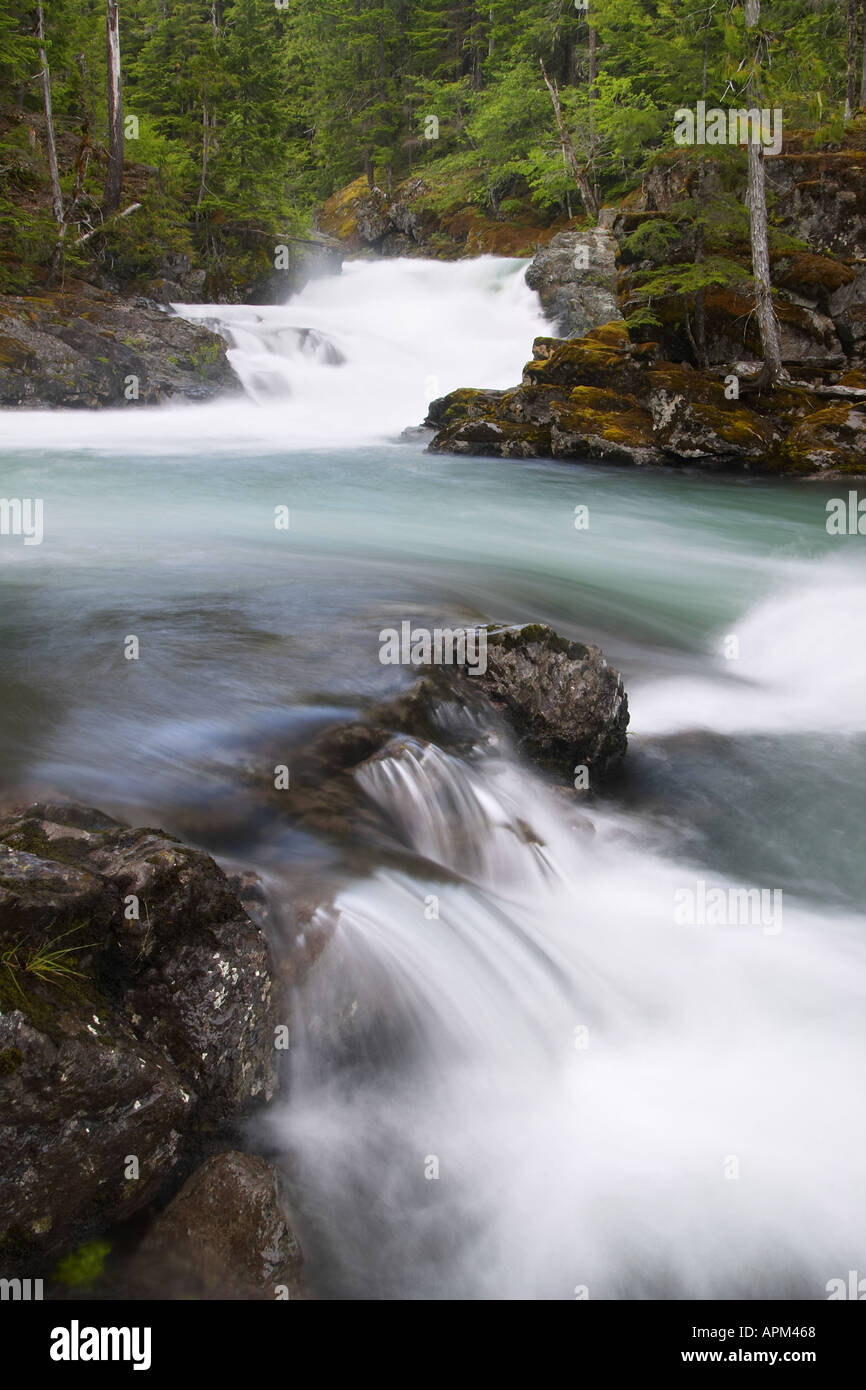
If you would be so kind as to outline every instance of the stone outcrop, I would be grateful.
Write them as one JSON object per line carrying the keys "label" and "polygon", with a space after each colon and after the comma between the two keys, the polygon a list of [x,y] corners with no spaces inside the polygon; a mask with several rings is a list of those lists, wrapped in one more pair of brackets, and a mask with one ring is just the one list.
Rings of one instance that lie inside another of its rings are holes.
{"label": "stone outcrop", "polygon": [[121,405],[130,409],[171,399],[202,401],[241,388],[226,356],[227,342],[204,325],[190,323],[149,299],[123,299],[85,283],[68,282],[65,290],[34,296],[0,296],[0,406],[89,408]]}
{"label": "stone outcrop", "polygon": [[618,302],[617,240],[611,231],[600,227],[558,233],[534,258],[526,273],[527,284],[538,293],[543,308],[560,338],[581,337],[592,329],[622,317]]}
{"label": "stone outcrop", "polygon": [[[614,322],[577,340],[537,339],[520,387],[496,393],[461,390],[433,403],[426,423],[438,431],[429,447],[432,452],[477,454],[509,458],[534,456],[638,464],[694,465],[809,474],[831,469],[841,473],[866,472],[866,381],[857,370],[838,374],[830,385],[796,381],[762,394],[748,392],[748,378],[754,363],[704,372],[662,359],[659,343],[632,341],[623,322]],[[729,396],[735,376],[739,398]]]}
{"label": "stone outcrop", "polygon": [[0,1173],[0,1252],[32,1256],[64,1250],[89,1231],[121,1221],[148,1204],[171,1177],[189,1142],[230,1126],[249,1105],[269,1098],[276,1086],[271,968],[266,940],[243,910],[215,862],[159,831],[126,827],[99,812],[78,806],[32,805],[0,816],[0,1144],[6,1157]]}

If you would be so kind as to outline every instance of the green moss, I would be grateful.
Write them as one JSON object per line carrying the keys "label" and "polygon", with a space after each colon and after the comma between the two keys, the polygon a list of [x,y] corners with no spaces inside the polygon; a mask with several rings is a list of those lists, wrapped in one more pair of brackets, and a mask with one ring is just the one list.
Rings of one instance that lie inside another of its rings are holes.
{"label": "green moss", "polygon": [[73,1289],[90,1290],[104,1275],[106,1261],[112,1249],[110,1242],[103,1240],[93,1240],[83,1245],[77,1250],[66,1255],[59,1261],[53,1276],[55,1281]]}
{"label": "green moss", "polygon": [[10,1047],[0,1051],[0,1077],[9,1076],[20,1067],[23,1061],[23,1056],[19,1049],[14,1047]]}
{"label": "green moss", "polygon": [[570,434],[590,436],[629,448],[650,446],[654,443],[653,422],[649,412],[641,408],[634,396],[583,386],[573,389],[566,404],[555,412],[557,424],[561,430]]}

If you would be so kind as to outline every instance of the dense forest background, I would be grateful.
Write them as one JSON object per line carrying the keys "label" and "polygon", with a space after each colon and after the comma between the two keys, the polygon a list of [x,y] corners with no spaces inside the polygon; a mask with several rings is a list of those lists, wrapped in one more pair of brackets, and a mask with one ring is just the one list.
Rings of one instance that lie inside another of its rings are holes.
{"label": "dense forest background", "polygon": [[[752,89],[764,106],[783,108],[785,127],[825,146],[843,143],[846,123],[866,101],[866,0],[765,0],[760,16],[761,60],[758,86],[740,0],[589,0],[492,1],[479,5],[412,0],[113,0],[0,0],[0,291],[26,291],[35,279],[99,260],[125,280],[152,273],[157,257],[169,249],[229,275],[284,235],[305,235],[322,200],[359,176],[388,195],[408,176],[420,173],[443,204],[461,200],[504,220],[529,207],[539,220],[586,215],[588,202],[617,201],[638,184],[648,165],[673,146],[674,110],[705,99],[709,105],[745,105]],[[106,31],[112,11],[118,12],[122,107],[112,109]],[[123,184],[111,187],[112,131],[122,130]],[[581,196],[572,150],[586,185]],[[121,215],[135,201],[135,216]]]}

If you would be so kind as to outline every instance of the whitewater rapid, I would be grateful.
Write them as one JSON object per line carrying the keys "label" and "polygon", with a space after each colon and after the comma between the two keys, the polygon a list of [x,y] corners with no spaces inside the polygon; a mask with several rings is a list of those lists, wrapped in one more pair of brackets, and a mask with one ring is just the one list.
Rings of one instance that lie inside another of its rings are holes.
{"label": "whitewater rapid", "polygon": [[423,421],[430,401],[461,386],[504,388],[518,384],[535,335],[550,330],[535,293],[525,284],[526,261],[486,256],[453,264],[411,259],[346,263],[341,274],[314,280],[283,306],[177,304],[173,310],[191,321],[208,324],[229,341],[229,359],[244,393],[207,404],[143,406],[136,403],[104,411],[3,412],[3,445],[9,448],[90,448],[168,450],[319,449],[394,440]]}
{"label": "whitewater rapid", "polygon": [[442,872],[381,870],[337,897],[335,939],[297,1000],[289,1098],[270,1114],[268,1136],[290,1151],[313,1252],[326,1252],[314,1269],[327,1293],[340,1297],[521,1299],[769,1297],[821,1298],[827,1281],[862,1263],[864,1113],[858,1097],[866,1033],[864,919],[788,901],[776,935],[756,925],[680,926],[674,920],[675,894],[702,877],[723,885],[725,877],[654,852],[638,818],[594,808],[583,812],[507,759],[472,768],[434,749],[402,749],[365,774],[366,791],[401,825],[403,842]]}
{"label": "whitewater rapid", "polygon": [[[861,539],[827,537],[825,499],[836,483],[795,484],[536,461],[430,457],[401,431],[421,421],[430,399],[455,387],[514,385],[544,321],[519,262],[487,258],[452,265],[412,261],[352,264],[280,307],[177,306],[224,331],[245,393],[226,402],[99,412],[2,412],[4,494],[45,499],[45,543],[30,547],[2,538],[0,764],[4,795],[82,800],[138,824],[160,825],[268,883],[279,966],[295,962],[292,909],[313,899],[332,939],[292,998],[286,1089],[252,1136],[285,1167],[313,1291],[326,1298],[825,1297],[826,1281],[864,1267],[862,1056],[866,1013],[864,799],[866,579]],[[398,844],[371,846],[366,873],[274,815],[257,788],[315,731],[385,694],[377,634],[407,618],[426,625],[543,619],[573,638],[597,640],[624,675],[632,714],[624,787],[597,801],[553,791],[508,749],[464,760],[405,741],[362,773],[363,792],[388,813]],[[782,927],[678,925],[675,900],[700,884],[783,893]],[[141,662],[120,658],[125,633],[141,636]],[[588,506],[590,528],[574,531],[575,504]],[[275,505],[291,509],[290,529],[274,529]]]}

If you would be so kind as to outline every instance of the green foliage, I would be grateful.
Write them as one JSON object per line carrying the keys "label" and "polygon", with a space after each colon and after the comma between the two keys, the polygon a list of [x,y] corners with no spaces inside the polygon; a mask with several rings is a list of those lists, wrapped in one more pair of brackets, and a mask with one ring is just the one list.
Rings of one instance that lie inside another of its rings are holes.
{"label": "green foliage", "polygon": [[[423,173],[432,207],[470,203],[503,218],[532,202],[544,215],[583,215],[573,173],[565,158],[540,63],[557,86],[565,125],[588,180],[602,203],[620,198],[673,143],[674,112],[682,106],[742,104],[748,77],[742,0],[592,0],[588,14],[568,0],[488,0],[482,5],[430,0],[288,0],[283,9],[267,0],[120,0],[125,112],[139,120],[138,139],[126,139],[128,200],[146,203],[128,222],[113,224],[74,253],[77,236],[99,225],[107,126],[104,0],[45,0],[45,47],[49,64],[62,189],[72,225],[64,243],[68,259],[99,259],[119,277],[145,279],[159,264],[159,248],[192,250],[212,273],[238,279],[266,271],[277,239],[308,226],[316,203],[361,174],[387,191],[408,174]],[[50,273],[54,252],[40,66],[33,0],[0,0],[0,289],[19,288]],[[762,0],[761,26],[767,40],[758,75],[762,104],[782,107],[786,129],[815,130],[815,143],[840,145],[844,139],[845,9],[837,0]],[[688,189],[689,211],[667,214],[677,233],[715,255],[743,237],[743,150],[714,147],[715,184],[705,199]],[[677,237],[657,227],[632,243],[632,255],[658,263]],[[697,166],[700,152],[676,149],[677,160]]]}

